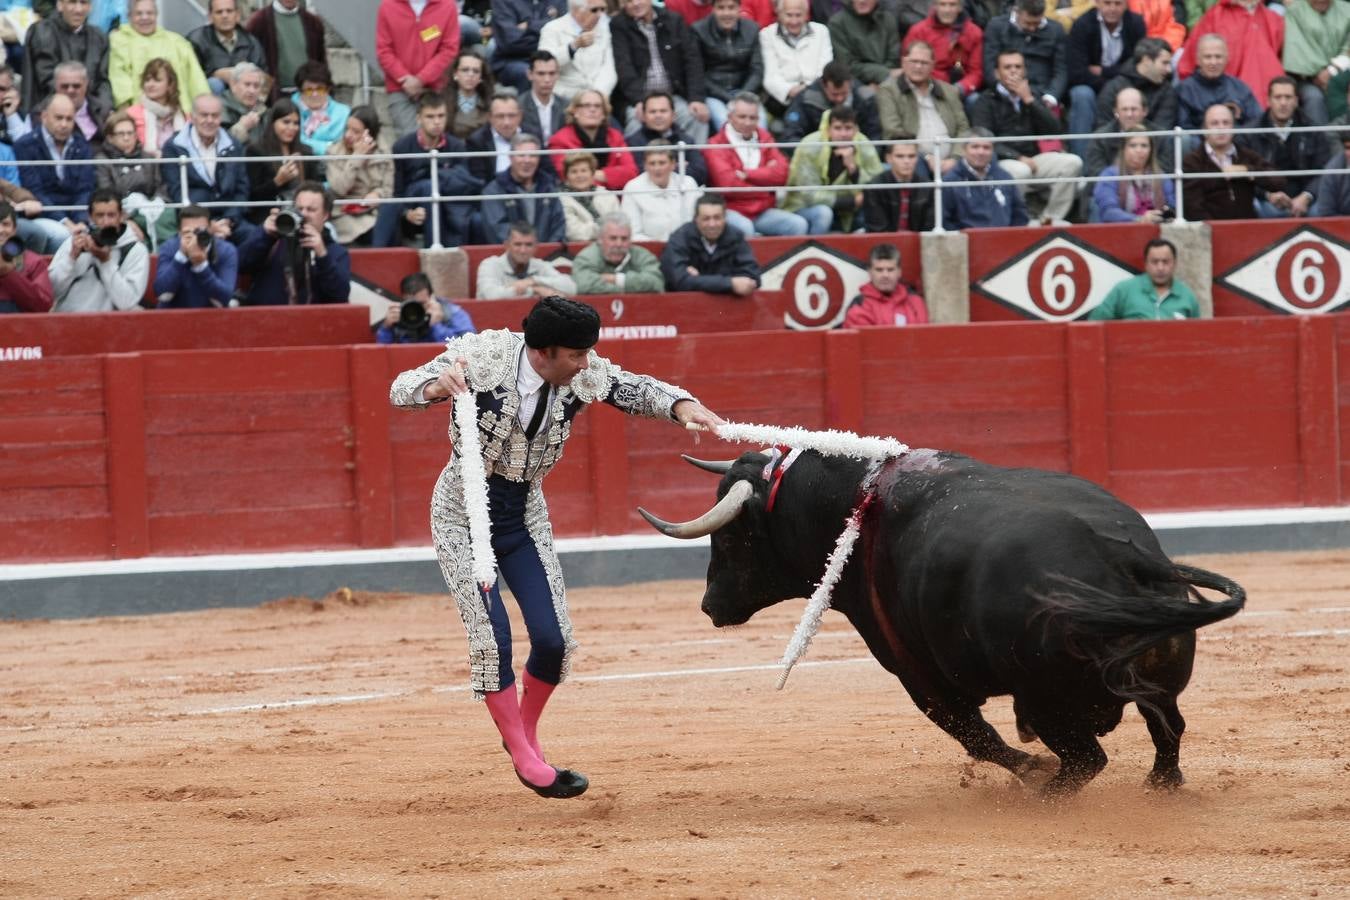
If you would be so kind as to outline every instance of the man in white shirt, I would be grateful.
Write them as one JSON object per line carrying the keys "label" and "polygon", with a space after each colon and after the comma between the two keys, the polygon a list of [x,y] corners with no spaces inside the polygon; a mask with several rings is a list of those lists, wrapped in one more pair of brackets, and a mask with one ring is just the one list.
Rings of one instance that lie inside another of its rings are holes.
{"label": "man in white shirt", "polygon": [[781,117],[796,95],[822,75],[824,66],[833,59],[833,50],[828,29],[822,24],[810,21],[808,0],[781,0],[778,9],[778,22],[760,30],[759,40],[764,71],[762,87],[767,95],[766,108],[773,116]]}
{"label": "man in white shirt", "polygon": [[644,156],[644,172],[624,186],[621,209],[632,225],[634,241],[666,241],[674,230],[693,219],[700,189],[692,177],[675,173],[675,150],[667,145],[649,145]]}
{"label": "man in white shirt", "polygon": [[494,96],[489,105],[488,122],[469,134],[466,140],[466,150],[473,152],[496,152],[496,157],[478,156],[469,158],[467,162],[469,170],[474,176],[485,182],[491,181],[497,174],[509,168],[511,141],[520,130],[522,118],[521,105],[517,97],[504,94]]}
{"label": "man in white shirt", "polygon": [[552,134],[564,126],[566,101],[554,93],[559,76],[559,63],[552,53],[545,50],[537,50],[531,57],[527,77],[532,87],[522,102],[521,130],[541,138],[541,146],[546,146]]}
{"label": "man in white shirt", "polygon": [[556,92],[567,101],[583,89],[595,89],[608,96],[618,83],[607,15],[604,0],[569,0],[569,15],[547,22],[540,31],[539,49],[551,53],[560,66]]}
{"label": "man in white shirt", "polygon": [[475,297],[479,299],[504,299],[536,296],[544,297],[556,294],[576,295],[576,285],[571,277],[558,271],[550,262],[536,258],[537,236],[534,227],[525,221],[517,221],[510,226],[503,254],[483,260],[478,269]]}

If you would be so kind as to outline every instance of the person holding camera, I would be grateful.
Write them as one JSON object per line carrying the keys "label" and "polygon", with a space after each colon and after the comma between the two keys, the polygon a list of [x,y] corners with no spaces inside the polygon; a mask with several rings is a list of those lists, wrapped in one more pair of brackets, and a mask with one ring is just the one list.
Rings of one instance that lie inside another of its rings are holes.
{"label": "person holding camera", "polygon": [[310,181],[301,184],[295,192],[294,211],[273,209],[261,227],[239,246],[240,269],[252,276],[252,284],[243,304],[248,306],[348,302],[350,291],[350,257],[346,248],[339,243],[329,223],[333,206],[333,196],[318,182]]}
{"label": "person holding camera", "polygon": [[138,305],[145,291],[149,273],[149,253],[134,230],[127,227],[119,192],[106,188],[93,191],[88,206],[89,224],[79,223],[53,256],[49,273],[55,296],[54,312],[103,312],[132,309]]}
{"label": "person holding camera", "polygon": [[53,292],[46,258],[25,248],[17,238],[18,225],[16,209],[7,202],[0,202],[0,313],[33,312],[48,312],[52,306]]}
{"label": "person holding camera", "polygon": [[475,327],[468,313],[461,307],[445,298],[434,296],[430,280],[424,273],[416,272],[404,277],[399,285],[403,303],[390,305],[385,318],[376,333],[377,343],[443,342],[451,338],[477,333]]}
{"label": "person holding camera", "polygon": [[204,208],[190,205],[180,212],[178,234],[170,239],[160,248],[154,286],[159,308],[222,308],[230,305],[236,285],[238,268],[238,256],[235,248],[228,240],[216,240],[210,228],[210,213]]}

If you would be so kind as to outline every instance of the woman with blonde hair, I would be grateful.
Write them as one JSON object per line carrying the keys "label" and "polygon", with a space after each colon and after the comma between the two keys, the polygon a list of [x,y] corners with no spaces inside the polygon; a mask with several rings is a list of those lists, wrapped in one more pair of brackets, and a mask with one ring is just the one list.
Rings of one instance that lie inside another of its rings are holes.
{"label": "woman with blonde hair", "polygon": [[[597,90],[583,90],[573,97],[567,108],[565,125],[549,137],[548,146],[549,150],[587,151],[594,154],[600,167],[594,174],[594,182],[612,191],[618,191],[638,174],[637,166],[620,131],[609,124],[611,109],[608,99]],[[554,154],[551,159],[560,176],[565,176],[564,154]]]}
{"label": "woman with blonde hair", "polygon": [[561,198],[561,204],[564,212],[566,241],[590,242],[596,240],[600,232],[600,223],[605,215],[620,212],[620,203],[618,195],[595,183],[597,161],[593,153],[582,151],[567,154],[563,159],[564,179],[564,194]]}
{"label": "woman with blonde hair", "polygon": [[125,110],[136,126],[137,138],[148,157],[159,158],[162,154],[162,148],[176,132],[186,126],[188,119],[179,101],[180,95],[178,76],[172,64],[164,58],[150,59],[142,70],[140,82],[141,88],[137,102]]}
{"label": "woman with blonde hair", "polygon": [[1157,160],[1156,146],[1143,127],[1137,125],[1126,129],[1116,163],[1100,172],[1103,177],[1126,175],[1127,179],[1097,182],[1093,192],[1095,208],[1093,222],[1137,222],[1156,224],[1171,219],[1175,200],[1175,187],[1171,179],[1155,177],[1163,174]]}

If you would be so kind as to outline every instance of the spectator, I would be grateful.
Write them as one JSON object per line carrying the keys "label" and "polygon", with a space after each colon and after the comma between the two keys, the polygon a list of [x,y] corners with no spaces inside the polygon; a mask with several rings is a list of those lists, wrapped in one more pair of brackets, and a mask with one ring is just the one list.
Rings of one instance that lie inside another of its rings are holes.
{"label": "spectator", "polygon": [[555,19],[544,25],[540,32],[538,50],[550,53],[559,68],[555,90],[565,100],[569,100],[585,89],[595,89],[608,97],[618,83],[609,18],[606,14],[604,0],[568,0],[569,14]]}
{"label": "spectator", "polygon": [[[73,224],[87,218],[82,208],[87,206],[95,181],[94,167],[90,165],[70,165],[66,163],[92,159],[91,147],[75,127],[73,104],[65,94],[55,94],[48,101],[42,113],[39,127],[16,142],[15,153],[19,161],[61,161],[56,165],[25,166],[21,168],[21,183],[43,204],[42,221],[35,218],[32,224],[46,236],[45,252],[54,252],[66,238]],[[79,212],[61,212],[48,209],[57,206],[81,207]]]}
{"label": "spectator", "polygon": [[366,156],[378,152],[378,139],[381,127],[379,119],[373,107],[359,106],[351,111],[342,139],[328,146],[326,168],[328,184],[335,197],[335,210],[331,221],[340,242],[345,245],[369,244],[377,218],[377,208],[369,203],[392,197],[394,162],[389,159],[353,159],[352,156]]}
{"label": "spectator", "polygon": [[490,75],[486,71],[487,64],[476,51],[466,50],[456,59],[452,72],[451,83],[445,91],[446,108],[448,112],[447,131],[457,139],[464,140],[475,130],[488,121],[490,102],[494,94],[494,85]]}
{"label": "spectator", "polygon": [[[1147,131],[1159,130],[1158,125],[1144,118],[1145,112],[1142,96],[1135,88],[1127,88],[1116,93],[1116,105],[1114,118],[1096,130],[1097,134],[1119,133],[1139,127]],[[1100,136],[1089,140],[1084,158],[1083,173],[1089,177],[1098,175],[1118,160],[1123,138]],[[1169,138],[1152,141],[1159,166],[1165,171],[1173,171],[1174,165],[1173,143]]]}
{"label": "spectator", "polygon": [[1259,184],[1253,173],[1269,170],[1269,166],[1254,150],[1235,144],[1231,130],[1234,126],[1233,111],[1226,104],[1215,104],[1204,113],[1203,128],[1215,130],[1206,136],[1201,144],[1183,159],[1183,171],[1187,173],[1226,173],[1226,178],[1193,178],[1183,182],[1186,217],[1193,221],[1248,219],[1256,217],[1255,200],[1267,192],[1283,192],[1286,180],[1276,177],[1261,178]]}
{"label": "spectator", "polygon": [[1205,35],[1191,49],[1197,56],[1194,73],[1180,82],[1177,89],[1179,107],[1178,124],[1188,130],[1200,128],[1207,109],[1218,102],[1231,104],[1240,112],[1239,123],[1242,127],[1253,127],[1261,117],[1263,110],[1248,86],[1225,71],[1228,64],[1227,42],[1219,35]]}
{"label": "spectator", "polygon": [[1117,76],[1106,83],[1098,95],[1095,123],[1099,126],[1105,124],[1115,115],[1117,95],[1126,88],[1133,88],[1139,91],[1146,111],[1146,119],[1159,129],[1172,129],[1178,122],[1178,98],[1172,83],[1172,50],[1159,38],[1147,37],[1137,43],[1131,61],[1125,65]]}
{"label": "spectator", "polygon": [[568,0],[491,0],[493,35],[495,49],[492,54],[492,72],[497,82],[515,88],[519,95],[530,88],[526,75],[532,54],[539,48],[541,32],[544,25],[566,14]]}
{"label": "spectator", "polygon": [[797,95],[783,118],[783,126],[780,135],[782,142],[797,143],[808,134],[818,131],[823,114],[833,106],[844,105],[853,108],[857,114],[861,130],[873,140],[881,139],[882,133],[875,90],[867,89],[853,79],[846,64],[837,59],[826,64],[822,76]]}
{"label": "spectator", "polygon": [[[1067,36],[1068,60],[1069,105],[1067,117],[1068,132],[1075,135],[1086,135],[1094,129],[1097,96],[1110,81],[1122,72],[1131,60],[1137,43],[1146,37],[1146,26],[1142,16],[1128,9],[1125,0],[1095,0],[1095,8],[1088,10],[1075,21]],[[1070,150],[1081,156],[1086,147],[1086,139],[1080,138],[1070,142]]]}
{"label": "spectator", "polygon": [[957,88],[962,100],[978,91],[983,83],[983,32],[963,10],[960,0],[934,0],[931,13],[906,33],[904,46],[906,50],[916,42],[926,43],[934,56],[931,76]]}
{"label": "spectator", "polygon": [[[664,5],[681,16],[690,28],[713,13],[713,3],[709,0],[668,0]],[[742,6],[740,14],[756,26],[756,31],[774,24],[774,0],[747,0]]]}
{"label": "spectator", "polygon": [[105,162],[96,167],[96,191],[113,190],[122,200],[122,207],[129,219],[147,235],[167,236],[172,230],[172,216],[164,216],[161,168],[150,161],[137,137],[135,124],[126,111],[113,113],[104,124],[105,141],[97,158]]}
{"label": "spectator", "polygon": [[[1342,139],[1345,135],[1350,134],[1350,102],[1342,97],[1343,108],[1347,112],[1341,112],[1332,117],[1325,132],[1327,142],[1325,156],[1329,159],[1341,153],[1343,145]],[[1346,87],[1350,89],[1350,79],[1347,79]],[[1350,74],[1350,70],[1346,71]]]}
{"label": "spectator", "polygon": [[[701,56],[711,131],[716,131],[726,123],[727,104],[733,96],[743,91],[759,92],[763,79],[763,67],[756,24],[741,15],[741,0],[713,0],[713,15],[704,18],[690,28]],[[767,127],[767,119],[761,110],[760,124]]]}
{"label": "spectator", "polygon": [[176,165],[166,166],[163,172],[165,195],[177,199],[183,196],[181,177],[186,172],[188,201],[193,204],[220,203],[229,205],[212,209],[211,232],[217,237],[242,242],[254,227],[243,220],[242,208],[236,205],[246,200],[249,193],[249,179],[243,159],[242,147],[221,130],[222,101],[208,93],[194,100],[191,123],[171,140],[164,150],[165,159],[186,157],[190,164],[183,169]]}
{"label": "spectator", "polygon": [[351,111],[350,107],[337,101],[332,95],[334,83],[330,70],[325,63],[304,63],[295,76],[298,86],[297,90],[290,98],[300,115],[301,138],[319,157],[326,153],[329,144],[341,138],[345,131],[346,121]]}
{"label": "spectator", "polygon": [[622,209],[632,226],[635,240],[666,241],[677,228],[692,220],[699,193],[699,186],[691,176],[676,173],[676,151],[669,145],[649,145],[644,156],[644,173],[628,183],[623,190]]}
{"label": "spectator", "polygon": [[[1175,185],[1171,179],[1158,178],[1162,173],[1154,140],[1144,134],[1129,136],[1120,142],[1115,161],[1100,172],[1103,177],[1130,176],[1128,181],[1099,181],[1094,187],[1095,222],[1137,222],[1156,225],[1174,219]],[[1146,126],[1127,126],[1126,131],[1147,131]]]}
{"label": "spectator", "polygon": [[[641,99],[654,92],[667,92],[674,96],[677,126],[700,145],[708,141],[710,112],[704,101],[706,96],[701,57],[689,28],[678,14],[667,9],[653,9],[652,0],[623,0],[623,13],[610,22],[618,83],[614,96],[627,112],[625,128],[632,129],[636,120],[636,105]],[[659,51],[654,57],[651,50],[654,46]]]}
{"label": "spectator", "polygon": [[128,0],[129,22],[114,30],[109,37],[108,76],[112,91],[113,102],[119,107],[135,101],[140,92],[142,72],[146,62],[157,58],[167,61],[176,73],[179,84],[178,106],[189,109],[195,97],[211,91],[192,46],[180,35],[159,27],[157,0]]}
{"label": "spectator", "polygon": [[1129,8],[1144,18],[1147,37],[1164,41],[1172,52],[1176,52],[1182,47],[1186,37],[1185,18],[1179,21],[1176,17],[1178,11],[1184,13],[1184,6],[1177,0],[1176,6],[1171,0],[1129,0]]}
{"label": "spectator", "polygon": [[728,188],[755,187],[761,190],[733,192],[730,200],[718,200],[726,211],[717,213],[732,229],[747,237],[757,234],[766,235],[799,236],[809,232],[810,223],[800,215],[776,207],[776,189],[786,185],[789,167],[786,159],[776,147],[770,146],[772,138],[766,129],[758,126],[759,104],[756,95],[745,93],[733,99],[728,123],[711,138],[709,143],[716,146],[707,150],[710,186]]}
{"label": "spectator", "polygon": [[418,99],[426,92],[441,92],[448,84],[450,67],[461,50],[460,14],[455,0],[381,0],[376,17],[376,57],[383,73],[389,113],[397,138],[413,132],[417,128],[416,113]]}
{"label": "spectator", "polygon": [[541,166],[538,137],[519,132],[512,140],[512,150],[518,152],[512,156],[510,167],[498,175],[484,187],[481,213],[483,235],[487,244],[504,242],[512,222],[526,221],[533,226],[540,240],[551,243],[562,242],[566,236],[564,215],[560,201],[555,197],[538,197],[534,195],[556,193],[560,189],[551,166]]}
{"label": "spectator", "polygon": [[623,213],[610,213],[601,218],[597,239],[578,253],[573,262],[573,276],[579,294],[622,293],[659,293],[665,290],[660,261],[654,254],[644,248],[632,244],[632,227]]}
{"label": "spectator", "polygon": [[241,27],[237,0],[209,0],[208,14],[210,22],[191,31],[186,37],[194,52],[211,90],[219,96],[233,80],[235,66],[244,61],[261,68],[267,64],[262,46],[254,36]]}
{"label": "spectator", "polygon": [[878,89],[877,100],[884,137],[890,140],[901,134],[917,135],[921,155],[927,160],[941,154],[941,171],[950,171],[957,161],[957,146],[948,139],[968,136],[970,127],[959,90],[952,85],[933,79],[933,48],[923,41],[913,41],[906,46],[900,76],[885,83]]}
{"label": "spectator", "polygon": [[843,327],[848,328],[873,327],[889,327],[926,324],[930,321],[924,298],[902,282],[901,257],[899,249],[891,242],[874,245],[869,253],[868,282],[861,287],[860,292],[851,302],[846,312]]}
{"label": "spectator", "polygon": [[1326,99],[1326,91],[1332,77],[1350,68],[1350,4],[1323,0],[1290,0],[1285,13],[1286,31],[1282,57],[1284,71],[1297,79],[1300,107],[1307,119],[1314,124],[1325,124],[1329,118]]}
{"label": "spectator", "polygon": [[245,146],[254,142],[261,136],[262,123],[268,108],[264,92],[266,76],[262,69],[250,63],[242,62],[234,66],[232,79],[229,87],[221,96],[223,107],[222,123],[235,142]]}
{"label": "spectator", "polygon": [[828,26],[833,46],[833,59],[847,66],[852,77],[873,92],[881,83],[900,74],[900,36],[898,20],[893,13],[879,5],[878,0],[846,0],[841,10],[830,17]]}
{"label": "spectator", "polygon": [[239,248],[240,269],[253,277],[250,289],[243,302],[245,306],[291,304],[347,303],[350,291],[350,258],[347,250],[337,240],[329,224],[333,202],[331,195],[317,182],[306,182],[295,192],[294,213],[302,221],[297,229],[287,236],[279,232],[277,226],[279,210],[273,209],[261,228],[257,228]]}
{"label": "spectator", "polygon": [[[395,141],[391,149],[392,154],[424,153],[434,148],[446,154],[463,153],[466,144],[446,131],[448,102],[440,95],[427,92],[419,99],[418,130]],[[432,246],[434,233],[427,221],[432,209],[428,202],[383,204],[379,207],[372,242],[375,247],[401,246],[405,223],[409,232],[422,231],[424,246]],[[429,158],[394,159],[394,181],[393,196],[399,198],[431,196],[431,164]],[[464,159],[448,156],[438,160],[438,187],[442,196],[471,196],[479,194],[483,187],[483,181],[474,176]],[[441,202],[442,242],[454,247],[469,242],[472,208],[465,202]]]}
{"label": "spectator", "polygon": [[404,277],[400,282],[401,304],[391,304],[376,334],[376,343],[442,342],[461,335],[475,333],[476,329],[468,313],[461,307],[447,299],[433,294],[430,280],[423,272],[415,272]]}
{"label": "spectator", "polygon": [[1094,0],[1057,0],[1056,4],[1047,4],[1046,17],[1059,24],[1067,33],[1081,16],[1093,8]]}
{"label": "spectator", "polygon": [[1336,138],[1342,149],[1326,163],[1326,168],[1336,170],[1321,176],[1318,185],[1317,197],[1311,215],[1317,217],[1346,216],[1350,214],[1350,131],[1339,133]]}
{"label": "spectator", "polygon": [[16,74],[13,68],[8,65],[0,64],[0,143],[11,144],[30,130],[30,125],[23,114],[22,99],[16,84]]}
{"label": "spectator", "polygon": [[1152,320],[1200,318],[1199,306],[1194,294],[1185,284],[1175,278],[1177,249],[1169,240],[1154,238],[1145,245],[1145,273],[1125,279],[1113,286],[1104,299],[1087,314],[1087,320]]}
{"label": "spectator", "polygon": [[856,215],[863,204],[863,191],[856,189],[881,174],[882,164],[870,142],[858,131],[855,111],[848,107],[840,106],[830,111],[822,120],[820,131],[802,141],[791,159],[788,187],[815,187],[815,190],[789,192],[783,204],[784,211],[796,212],[807,221],[810,234],[823,234],[831,230],[848,233],[861,226],[861,216]]}
{"label": "spectator", "polygon": [[327,57],[323,21],[317,16],[301,8],[301,0],[273,0],[259,8],[248,20],[245,27],[262,45],[266,61],[265,68],[272,81],[269,102],[283,96],[289,96],[298,86],[292,82],[300,66],[307,61],[326,62]]}
{"label": "spectator", "polygon": [[188,206],[178,216],[178,233],[163,244],[159,252],[153,289],[158,308],[223,308],[231,305],[237,281],[238,255],[235,247],[228,241],[215,239],[211,232],[210,212],[202,207]]}
{"label": "spectator", "polygon": [[777,24],[763,27],[758,36],[762,63],[764,68],[763,85],[768,113],[781,118],[797,95],[822,76],[824,66],[833,59],[833,48],[829,31],[823,24],[810,21],[808,0],[779,0]]}
{"label": "spectator", "polygon": [[[1321,169],[1327,160],[1325,136],[1312,131],[1290,131],[1314,125],[1300,111],[1297,81],[1290,76],[1278,76],[1270,81],[1267,109],[1259,123],[1260,127],[1278,129],[1277,131],[1246,136],[1245,142],[1276,171],[1313,171]],[[1317,175],[1286,176],[1286,189],[1270,192],[1266,198],[1258,199],[1258,212],[1262,218],[1302,217],[1308,215],[1316,198],[1318,176]]]}
{"label": "spectator", "polygon": [[76,126],[80,132],[91,145],[101,140],[103,136],[101,125],[112,107],[103,107],[97,98],[91,99],[88,95],[88,75],[83,63],[76,61],[59,63],[54,72],[54,91],[69,96],[76,109]]}
{"label": "spectator", "polygon": [[965,145],[964,157],[952,170],[943,176],[943,193],[943,212],[944,228],[954,231],[969,228],[1023,226],[1028,223],[1027,211],[1020,193],[1015,187],[1013,178],[994,161],[994,146],[991,131],[975,125],[972,129],[972,140]]}
{"label": "spectator", "polygon": [[88,208],[89,225],[80,224],[53,256],[48,273],[54,294],[53,312],[106,312],[136,308],[145,292],[149,274],[149,254],[145,245],[125,221],[120,194],[110,188],[93,191]]}
{"label": "spectator", "polygon": [[560,73],[558,60],[546,50],[540,50],[532,55],[527,76],[532,88],[525,96],[522,106],[522,129],[539,137],[545,146],[553,134],[565,124],[565,99],[554,93]]}
{"label": "spectator", "polygon": [[[573,97],[567,109],[567,125],[555,132],[548,144],[549,150],[586,150],[595,154],[602,167],[594,176],[597,183],[612,190],[618,191],[637,174],[637,167],[620,131],[609,124],[611,111],[607,98],[597,90],[584,90]],[[551,161],[562,175],[563,154],[554,154]]]}
{"label": "spectator", "polygon": [[46,258],[30,250],[25,250],[15,238],[17,231],[17,218],[15,208],[6,202],[0,202],[0,313],[34,312],[39,313],[50,311],[53,300],[53,291],[48,272],[48,264]]}
{"label": "spectator", "polygon": [[595,184],[594,178],[597,166],[595,156],[587,151],[569,153],[563,158],[565,194],[560,198],[565,220],[565,237],[566,241],[593,242],[599,234],[601,217],[620,212],[620,202],[617,194]]}
{"label": "spectator", "polygon": [[1044,224],[1065,224],[1075,200],[1076,181],[1082,170],[1082,160],[1076,155],[1055,151],[1040,151],[1037,136],[1057,134],[1059,127],[1059,120],[1042,97],[1034,94],[1027,76],[1022,54],[1014,49],[998,53],[993,69],[997,82],[993,88],[982,93],[972,112],[972,124],[1001,137],[1018,136],[1026,140],[998,142],[996,150],[1002,168],[1015,179],[1021,181],[1031,178],[1054,178],[1053,183],[1022,186],[1024,195],[1036,197],[1041,211],[1038,216]]}
{"label": "spectator", "polygon": [[1257,98],[1266,98],[1270,79],[1284,73],[1281,56],[1283,47],[1285,22],[1283,15],[1267,8],[1262,0],[1220,0],[1193,24],[1178,66],[1179,75],[1183,80],[1197,70],[1197,43],[1213,33],[1226,39],[1229,55],[1228,72],[1246,84]]}
{"label": "spectator", "polygon": [[623,137],[632,151],[637,166],[644,167],[644,153],[642,149],[652,144],[668,145],[676,151],[677,168],[700,185],[706,185],[708,178],[707,164],[702,151],[678,146],[682,144],[693,144],[692,139],[675,127],[674,108],[674,98],[668,93],[657,93],[649,94],[637,107],[640,126]]}
{"label": "spectator", "polygon": [[520,129],[521,117],[520,103],[515,96],[503,94],[493,97],[490,103],[488,121],[469,135],[466,141],[466,150],[483,153],[495,153],[495,156],[480,156],[468,158],[467,164],[471,172],[479,179],[485,183],[508,168],[510,160],[510,141]]}
{"label": "spectator", "polygon": [[728,227],[728,208],[719,194],[706,193],[698,200],[694,219],[672,233],[661,254],[661,266],[667,290],[730,294],[740,297],[749,296],[759,287],[760,269],[746,240],[737,229]]}
{"label": "spectator", "polygon": [[[250,201],[288,206],[301,184],[317,179],[318,167],[313,150],[300,139],[300,114],[293,102],[283,98],[275,102],[269,111],[260,140],[246,149]],[[269,206],[259,205],[248,207],[247,220],[259,225],[269,217]],[[284,162],[268,161],[259,157],[288,157]]]}
{"label": "spectator", "polygon": [[[933,180],[933,173],[920,157],[917,143],[913,135],[899,132],[887,151],[888,170],[879,175],[870,182],[874,189],[863,192],[863,217],[866,231],[870,233],[904,231],[925,232],[934,228],[933,188],[916,186],[915,184]],[[875,189],[879,185],[885,185],[888,189]]]}
{"label": "spectator", "polygon": [[501,255],[484,259],[478,267],[475,296],[480,299],[502,299],[537,296],[542,297],[554,294],[572,295],[576,293],[576,285],[571,277],[558,271],[550,262],[535,257],[538,239],[535,227],[527,221],[521,220],[510,224],[503,239],[504,251]]}
{"label": "spectator", "polygon": [[1020,53],[1023,57],[1025,74],[1032,94],[1057,113],[1065,98],[1068,88],[1068,54],[1066,33],[1061,25],[1045,18],[1045,0],[1018,0],[1010,15],[999,16],[991,20],[985,30],[983,48],[983,69],[987,88],[995,90],[996,60],[1004,51]]}
{"label": "spectator", "polygon": [[91,8],[86,0],[57,0],[57,15],[37,21],[27,32],[22,69],[22,109],[33,111],[54,92],[53,81],[57,64],[68,61],[78,61],[84,64],[90,79],[90,93],[95,99],[98,108],[111,110],[114,106],[109,79],[109,40],[105,32],[96,26],[86,23]]}
{"label": "spectator", "polygon": [[163,146],[188,123],[183,109],[180,105],[177,75],[171,63],[161,58],[154,58],[146,64],[140,79],[141,91],[136,103],[129,106],[126,111],[136,126],[138,140],[150,158],[160,158],[163,154]]}

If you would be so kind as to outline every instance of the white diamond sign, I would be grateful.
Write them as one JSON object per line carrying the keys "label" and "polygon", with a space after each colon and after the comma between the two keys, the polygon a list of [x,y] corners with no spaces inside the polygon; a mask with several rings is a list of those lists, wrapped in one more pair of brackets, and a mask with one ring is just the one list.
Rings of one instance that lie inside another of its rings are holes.
{"label": "white diamond sign", "polygon": [[1033,245],[1017,257],[996,269],[976,284],[976,288],[991,299],[1032,317],[1050,321],[1066,321],[1080,318],[1101,303],[1111,288],[1121,281],[1138,274],[1085,243],[1057,233]]}
{"label": "white diamond sign", "polygon": [[784,316],[785,326],[795,330],[817,330],[835,328],[843,322],[848,305],[868,279],[866,268],[858,264],[854,259],[827,246],[811,241],[785,256],[773,261],[761,274],[761,288],[768,290],[784,290],[788,301]]}
{"label": "white diamond sign", "polygon": [[1219,278],[1219,283],[1229,289],[1278,312],[1301,315],[1330,312],[1350,303],[1350,248],[1331,236],[1314,228],[1303,226],[1250,260],[1240,264]]}

